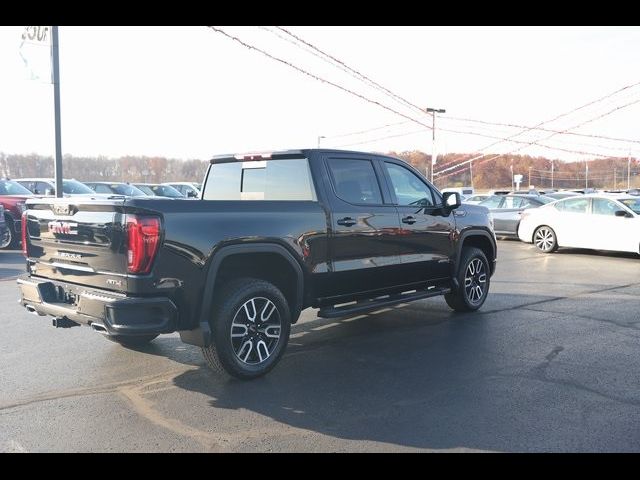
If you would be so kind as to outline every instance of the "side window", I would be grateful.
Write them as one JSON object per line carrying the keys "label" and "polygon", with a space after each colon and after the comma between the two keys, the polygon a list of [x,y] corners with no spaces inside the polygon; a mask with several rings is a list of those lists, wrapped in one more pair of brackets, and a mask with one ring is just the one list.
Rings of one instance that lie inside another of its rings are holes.
{"label": "side window", "polygon": [[426,207],[435,205],[433,194],[431,190],[419,177],[409,170],[394,163],[384,162],[390,177],[393,189],[397,199],[398,205],[405,206],[412,205]]}
{"label": "side window", "polygon": [[559,203],[556,208],[557,208],[563,212],[570,213],[586,213],[588,208],[589,200],[588,198],[571,198]]}
{"label": "side window", "polygon": [[42,195],[46,194],[47,190],[53,190],[53,189],[49,184],[42,182],[37,182],[35,187],[36,191],[37,194],[41,194]]}
{"label": "side window", "polygon": [[98,193],[112,193],[111,189],[107,186],[103,184],[96,184],[95,187],[95,191]]}
{"label": "side window", "polygon": [[381,192],[372,162],[364,159],[342,159],[335,158],[327,160],[332,175],[337,196],[343,200],[353,204],[383,204]]}
{"label": "side window", "polygon": [[503,197],[496,195],[493,196],[488,198],[478,204],[486,207],[490,209],[493,209],[498,208],[503,199]]}
{"label": "side window", "polygon": [[33,193],[35,193],[34,190],[34,183],[32,182],[22,181],[24,182],[18,182],[21,184],[26,188]]}
{"label": "side window", "polygon": [[592,201],[592,213],[598,215],[605,215],[614,216],[617,210],[621,210],[622,209],[613,202],[609,200],[604,199],[594,198]]}
{"label": "side window", "polygon": [[516,209],[521,208],[523,198],[519,197],[505,197],[503,203],[500,208],[509,209]]}

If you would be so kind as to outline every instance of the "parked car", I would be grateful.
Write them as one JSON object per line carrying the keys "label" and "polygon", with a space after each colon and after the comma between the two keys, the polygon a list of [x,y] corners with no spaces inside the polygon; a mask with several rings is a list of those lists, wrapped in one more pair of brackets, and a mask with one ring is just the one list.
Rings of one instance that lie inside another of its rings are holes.
{"label": "parked car", "polygon": [[441,295],[452,309],[462,312],[476,311],[487,298],[496,259],[496,243],[487,209],[476,205],[461,205],[458,192],[440,193],[415,168],[396,158],[359,152],[313,149],[259,154],[216,157],[211,160],[201,199],[181,202],[159,198],[119,197],[100,202],[100,207],[74,200],[71,217],[65,199],[29,199],[24,241],[27,258],[27,274],[20,279],[21,303],[32,312],[53,316],[56,327],[70,327],[85,324],[124,345],[143,344],[164,333],[179,332],[183,342],[200,346],[208,366],[245,379],[263,375],[276,365],[287,346],[291,324],[297,321],[303,308],[318,307],[320,317],[331,318],[356,315],[383,307]]}
{"label": "parked car", "polygon": [[[46,196],[55,196],[55,179],[47,178],[20,178],[14,180],[22,185],[35,195]],[[82,183],[74,179],[63,179],[63,196],[86,195],[94,195],[97,193]]]}
{"label": "parked car", "polygon": [[146,196],[147,194],[133,185],[121,182],[84,182],[87,186],[97,193],[108,194],[113,194],[129,196]]}
{"label": "parked car", "polygon": [[567,247],[630,252],[639,253],[640,239],[640,198],[635,196],[619,195],[588,194],[556,201],[538,209],[524,212],[520,224],[518,235],[522,241],[534,244],[539,251],[549,253],[556,251],[558,247]]}
{"label": "parked car", "polygon": [[518,229],[522,212],[527,209],[536,208],[553,201],[553,200],[544,196],[527,194],[508,194],[504,195],[495,195],[477,204],[488,208],[493,218],[495,233],[498,236],[502,236],[517,237]]}
{"label": "parked car", "polygon": [[3,213],[2,218],[5,223],[7,230],[6,235],[0,235],[0,249],[6,249],[15,248],[19,243],[21,236],[21,221],[22,213],[26,210],[25,203],[26,199],[34,196],[31,192],[17,182],[10,180],[4,179],[0,181],[0,204],[3,208]]}
{"label": "parked car", "polygon": [[476,195],[469,196],[463,200],[463,203],[470,204],[478,204],[484,200],[492,196],[489,194],[478,194]]}
{"label": "parked car", "polygon": [[133,185],[144,193],[149,196],[156,196],[172,198],[186,198],[185,196],[174,188],[168,185],[156,184],[137,183]]}
{"label": "parked car", "polygon": [[189,198],[198,198],[200,195],[200,189],[196,186],[197,184],[189,182],[167,182],[162,185],[168,185],[174,188],[186,197]]}

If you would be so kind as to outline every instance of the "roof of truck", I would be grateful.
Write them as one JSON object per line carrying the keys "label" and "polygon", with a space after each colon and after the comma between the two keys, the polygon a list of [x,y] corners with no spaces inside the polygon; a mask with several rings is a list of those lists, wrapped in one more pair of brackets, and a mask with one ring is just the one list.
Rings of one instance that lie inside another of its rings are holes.
{"label": "roof of truck", "polygon": [[225,163],[235,161],[251,160],[256,161],[271,159],[276,159],[297,158],[308,155],[308,153],[313,152],[347,154],[370,155],[391,157],[388,155],[378,153],[346,150],[318,148],[311,148],[309,149],[298,149],[275,151],[236,153],[217,155],[213,156],[210,160],[211,163]]}

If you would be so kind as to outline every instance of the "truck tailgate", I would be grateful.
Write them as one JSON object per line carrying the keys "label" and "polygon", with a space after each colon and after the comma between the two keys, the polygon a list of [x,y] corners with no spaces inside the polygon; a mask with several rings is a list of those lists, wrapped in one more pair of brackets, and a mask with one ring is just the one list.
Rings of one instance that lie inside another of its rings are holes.
{"label": "truck tailgate", "polygon": [[74,197],[76,198],[37,199],[29,200],[26,215],[27,256],[31,275],[117,291],[126,291],[127,255],[125,241],[125,214],[123,213],[124,197],[116,197],[101,199]]}

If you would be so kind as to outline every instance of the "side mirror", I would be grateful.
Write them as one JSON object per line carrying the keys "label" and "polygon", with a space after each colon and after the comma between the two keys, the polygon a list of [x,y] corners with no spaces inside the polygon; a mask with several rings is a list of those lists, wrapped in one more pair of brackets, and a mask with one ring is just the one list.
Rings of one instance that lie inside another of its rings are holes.
{"label": "side mirror", "polygon": [[623,210],[619,210],[615,211],[615,216],[618,217],[631,217],[631,215],[627,212]]}
{"label": "side mirror", "polygon": [[443,195],[443,203],[445,208],[449,210],[453,210],[461,206],[462,203],[460,194],[457,192],[445,192]]}
{"label": "side mirror", "polygon": [[198,196],[197,192],[191,190],[187,192],[187,197],[192,198],[197,198]]}

